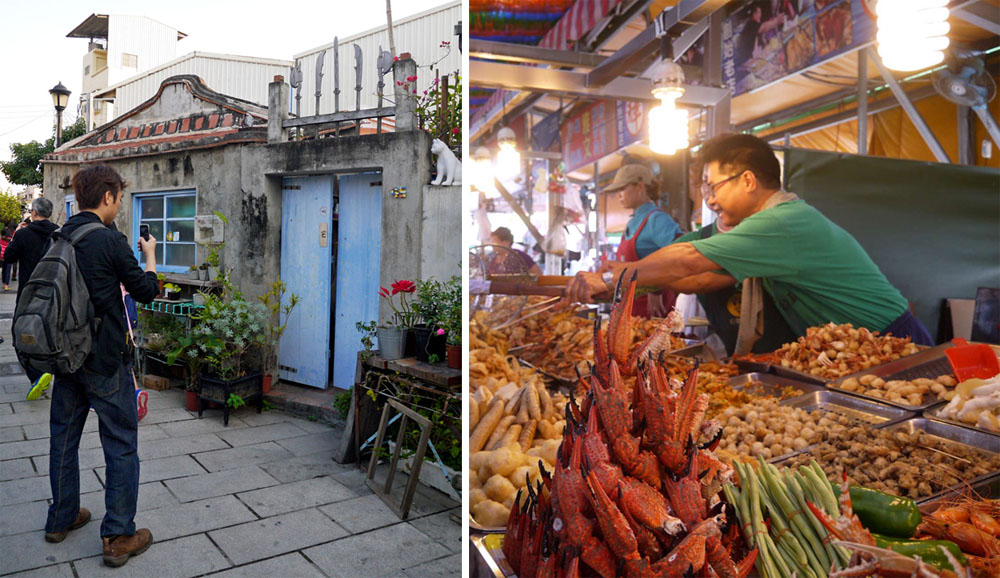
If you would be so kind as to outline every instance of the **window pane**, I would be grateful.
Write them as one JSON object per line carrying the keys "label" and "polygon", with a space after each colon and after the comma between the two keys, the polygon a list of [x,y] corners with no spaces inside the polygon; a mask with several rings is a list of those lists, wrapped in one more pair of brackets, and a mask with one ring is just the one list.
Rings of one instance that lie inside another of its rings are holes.
{"label": "window pane", "polygon": [[169,235],[168,240],[175,242],[194,242],[194,222],[191,220],[183,221],[167,221],[167,228]]}
{"label": "window pane", "polygon": [[184,244],[178,245],[169,243],[166,247],[166,257],[165,264],[171,266],[180,266],[187,267],[195,263],[195,245],[191,244]]}
{"label": "window pane", "polygon": [[161,196],[156,198],[144,198],[140,200],[141,206],[141,219],[163,218],[163,200]]}
{"label": "window pane", "polygon": [[164,245],[157,243],[155,250],[157,263],[163,263]]}
{"label": "window pane", "polygon": [[148,225],[150,229],[151,236],[155,238],[159,241],[165,240],[164,234],[163,221],[142,221],[139,223]]}
{"label": "window pane", "polygon": [[167,218],[193,218],[195,215],[195,195],[179,197],[170,197],[166,199],[167,205]]}

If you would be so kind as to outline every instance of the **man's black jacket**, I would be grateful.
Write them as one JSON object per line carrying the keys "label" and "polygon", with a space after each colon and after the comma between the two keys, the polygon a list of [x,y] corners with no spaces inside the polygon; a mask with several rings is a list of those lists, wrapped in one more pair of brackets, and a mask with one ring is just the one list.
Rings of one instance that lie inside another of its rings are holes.
{"label": "man's black jacket", "polygon": [[[125,322],[122,295],[119,284],[123,284],[125,288],[138,303],[151,303],[159,291],[156,273],[145,272],[140,268],[124,234],[109,229],[91,232],[76,245],[77,263],[86,283],[95,311],[95,317],[102,320],[91,353],[83,363],[86,370],[110,377],[128,359],[126,343],[127,326]],[[83,224],[101,222],[95,213],[84,211],[72,216],[62,228],[67,235]]]}
{"label": "man's black jacket", "polygon": [[23,288],[29,280],[33,271],[44,254],[51,234],[58,226],[48,220],[33,221],[26,227],[16,231],[3,256],[3,260],[5,264],[19,263],[19,282],[17,292],[17,296],[19,300]]}

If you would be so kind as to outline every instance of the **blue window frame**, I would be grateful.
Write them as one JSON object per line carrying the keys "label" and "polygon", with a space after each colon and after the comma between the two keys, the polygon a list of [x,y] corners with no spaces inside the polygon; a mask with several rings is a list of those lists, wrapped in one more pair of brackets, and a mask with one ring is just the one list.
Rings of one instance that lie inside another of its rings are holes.
{"label": "blue window frame", "polygon": [[[157,239],[156,256],[158,271],[179,273],[188,271],[190,266],[196,264],[196,244],[194,239],[195,217],[197,213],[196,194],[194,190],[184,190],[164,193],[133,194],[132,239],[139,239],[139,225],[144,224],[150,226],[150,234]],[[134,250],[139,263],[144,266],[144,260],[139,255],[137,246]]]}
{"label": "blue window frame", "polygon": [[66,219],[77,213],[77,206],[75,196],[75,194],[65,194],[65,199]]}

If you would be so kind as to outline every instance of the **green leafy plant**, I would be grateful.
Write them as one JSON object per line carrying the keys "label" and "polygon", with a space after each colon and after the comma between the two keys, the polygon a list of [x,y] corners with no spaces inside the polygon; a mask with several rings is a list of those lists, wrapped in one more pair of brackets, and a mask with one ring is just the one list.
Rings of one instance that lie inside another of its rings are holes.
{"label": "green leafy plant", "polygon": [[179,361],[187,368],[188,382],[185,387],[186,391],[199,392],[198,377],[205,361],[202,355],[202,343],[204,339],[204,335],[198,332],[184,332],[176,338],[173,349],[167,355],[167,364],[173,366]]}
{"label": "green leafy plant", "polygon": [[[284,297],[287,290],[287,284],[279,278],[272,283],[268,292],[257,298],[270,315],[271,322],[266,323],[265,331],[259,334],[259,343],[263,355],[262,364],[262,371],[266,374],[276,374],[277,364],[278,346],[287,326],[289,315],[301,300],[295,293],[291,294],[287,302],[283,303]],[[272,323],[276,318],[278,323]]]}
{"label": "green leafy plant", "polygon": [[271,403],[265,399],[262,403],[262,411],[269,411],[276,408],[275,407],[272,403]]}
{"label": "green leafy plant", "polygon": [[361,358],[363,362],[367,362],[371,358],[374,353],[374,341],[377,330],[377,323],[373,320],[366,323],[358,321],[355,325],[357,330],[361,335],[361,343],[363,348],[361,352]]}
{"label": "green leafy plant", "polygon": [[259,340],[259,335],[265,328],[266,310],[262,304],[247,301],[239,291],[224,277],[223,282],[223,290],[221,294],[201,293],[205,299],[205,307],[192,313],[191,317],[198,322],[192,332],[200,337],[198,345],[201,355],[221,379],[230,380],[245,374],[244,362],[246,352]]}
{"label": "green leafy plant", "polygon": [[430,354],[428,357],[428,363],[433,365],[439,363],[441,360],[440,356],[435,353],[436,354]]}
{"label": "green leafy plant", "polygon": [[413,304],[413,308],[422,322],[432,327],[436,327],[437,320],[440,316],[443,302],[445,297],[444,293],[445,289],[444,284],[432,278],[420,281],[417,286],[416,299]]}
{"label": "green leafy plant", "polygon": [[235,410],[246,405],[246,403],[241,396],[233,393],[230,393],[229,397],[226,403],[231,409]]}
{"label": "green leafy plant", "polygon": [[158,281],[164,281],[166,278],[165,274],[163,273],[157,273],[156,277]]}
{"label": "green leafy plant", "polygon": [[[421,128],[428,131],[433,137],[442,140],[451,148],[461,148],[462,138],[462,78],[460,73],[457,69],[448,76],[449,81],[447,91],[444,90],[444,83],[436,77],[429,88],[423,91],[423,95],[416,99],[415,111],[418,117]],[[445,51],[445,57],[450,52],[452,44],[448,41],[442,41],[440,47]],[[409,77],[405,85],[409,86],[411,81],[415,87],[416,77]],[[411,91],[416,95],[416,88]]]}
{"label": "green leafy plant", "polygon": [[164,290],[171,293],[176,292],[180,292],[182,288],[178,285],[171,283],[166,283],[164,286]]}
{"label": "green leafy plant", "polygon": [[346,419],[349,413],[352,400],[353,385],[351,386],[348,391],[340,393],[335,396],[333,404],[335,409],[336,409],[342,418]]}
{"label": "green leafy plant", "polygon": [[437,316],[434,322],[436,326],[444,329],[447,333],[447,344],[452,345],[461,345],[463,324],[462,317],[463,300],[462,295],[462,281],[460,276],[455,275],[451,277],[449,281],[443,284],[439,296],[440,302]]}
{"label": "green leafy plant", "polygon": [[[407,299],[407,295],[412,295],[416,290],[417,286],[413,281],[407,280],[397,280],[391,284],[391,290],[381,286],[379,292],[380,297],[386,300],[393,312],[393,317],[382,326],[387,327],[397,327],[401,329],[407,329],[413,326],[417,317],[415,306]],[[394,299],[399,294],[399,305],[397,306]]]}

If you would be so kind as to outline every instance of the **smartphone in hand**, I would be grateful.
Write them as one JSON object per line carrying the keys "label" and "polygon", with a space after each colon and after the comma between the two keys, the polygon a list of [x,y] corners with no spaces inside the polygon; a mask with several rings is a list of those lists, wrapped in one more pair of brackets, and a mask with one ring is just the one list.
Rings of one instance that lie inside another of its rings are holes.
{"label": "smartphone in hand", "polygon": [[150,237],[149,225],[141,224],[139,231],[140,235],[144,240],[148,241]]}

